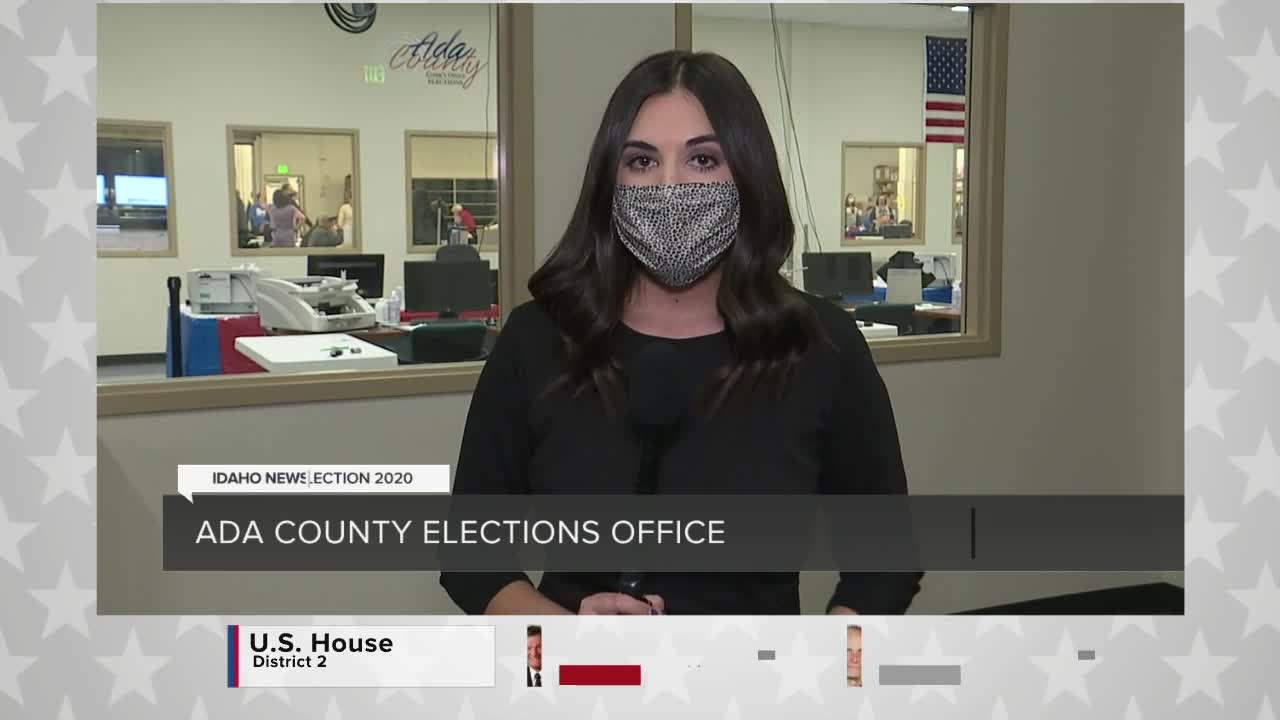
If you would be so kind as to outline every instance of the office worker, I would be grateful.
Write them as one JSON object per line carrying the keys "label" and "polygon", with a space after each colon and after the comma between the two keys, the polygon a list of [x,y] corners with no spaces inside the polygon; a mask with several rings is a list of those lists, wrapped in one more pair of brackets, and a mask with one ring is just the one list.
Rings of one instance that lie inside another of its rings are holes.
{"label": "office worker", "polygon": [[343,239],[337,229],[336,218],[328,216],[319,219],[318,223],[307,235],[301,245],[307,247],[337,247],[343,243]]}
{"label": "office worker", "polygon": [[873,213],[873,221],[876,227],[883,225],[892,224],[896,223],[896,209],[889,203],[889,195],[881,193],[877,198],[875,206],[872,211]]}
{"label": "office worker", "polygon": [[273,195],[273,200],[269,212],[269,223],[272,229],[271,247],[296,247],[298,243],[298,229],[307,218],[296,205],[293,198],[280,188]]}
{"label": "office worker", "polygon": [[[772,139],[759,102],[737,67],[716,54],[669,51],[645,59],[632,69],[611,96],[589,154],[579,199],[563,236],[528,285],[534,300],[515,309],[497,340],[474,391],[455,474],[454,493],[634,493],[640,444],[626,421],[625,378],[629,362],[643,347],[665,342],[682,356],[682,381],[703,389],[666,449],[656,487],[657,494],[905,493],[906,479],[890,400],[865,340],[845,310],[792,288],[778,271],[793,249],[794,229]],[[465,612],[499,614],[799,614],[799,573],[647,573],[635,594],[622,594],[618,573],[544,573],[537,589],[522,572],[441,572],[441,584]],[[833,614],[901,614],[919,589],[920,573],[842,573],[827,608]]]}
{"label": "office worker", "polygon": [[349,189],[344,192],[344,198],[343,202],[339,208],[336,219],[337,228],[340,233],[342,242],[350,242],[353,237],[354,213],[352,205],[352,197]]}
{"label": "office worker", "polygon": [[849,687],[863,687],[862,661],[863,647],[862,627],[850,625],[847,629],[847,683]]}

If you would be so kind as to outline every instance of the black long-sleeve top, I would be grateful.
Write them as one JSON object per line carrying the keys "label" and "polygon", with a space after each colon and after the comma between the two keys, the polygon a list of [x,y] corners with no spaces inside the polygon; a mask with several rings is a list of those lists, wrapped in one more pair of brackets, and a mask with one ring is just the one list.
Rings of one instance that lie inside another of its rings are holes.
{"label": "black long-sleeve top", "polygon": [[[820,493],[849,494],[902,494],[908,489],[889,397],[864,337],[844,310],[806,294],[829,341],[813,343],[782,393],[741,393],[713,414],[693,413],[666,448],[657,485],[658,493],[733,494]],[[545,392],[562,373],[559,333],[548,310],[534,302],[514,309],[481,373],[468,414],[453,486],[453,493],[554,494],[633,493],[641,446],[622,413],[610,414],[601,398],[591,389],[575,396],[569,386]],[[663,596],[668,614],[799,614],[799,574],[782,573],[646,573],[642,592]],[[828,606],[842,605],[863,614],[903,613],[919,589],[920,573],[842,573]],[[478,615],[507,583],[529,579],[523,572],[504,573],[441,572],[441,583],[461,610]],[[728,331],[669,342],[681,353],[692,383],[707,382],[734,357]],[[574,613],[584,597],[599,592],[618,592],[618,574],[546,572],[537,589]],[[653,338],[620,325],[610,342],[621,367]]]}

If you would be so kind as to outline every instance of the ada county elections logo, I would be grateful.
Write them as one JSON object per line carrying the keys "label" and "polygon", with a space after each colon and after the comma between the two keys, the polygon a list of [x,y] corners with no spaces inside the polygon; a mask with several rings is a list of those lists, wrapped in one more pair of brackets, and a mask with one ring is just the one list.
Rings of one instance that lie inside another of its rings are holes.
{"label": "ada county elections logo", "polygon": [[477,76],[489,65],[488,60],[479,56],[477,49],[460,39],[461,30],[456,30],[446,40],[434,29],[419,39],[396,46],[388,62],[388,68],[392,71],[422,74],[429,86],[454,86],[469,90]]}

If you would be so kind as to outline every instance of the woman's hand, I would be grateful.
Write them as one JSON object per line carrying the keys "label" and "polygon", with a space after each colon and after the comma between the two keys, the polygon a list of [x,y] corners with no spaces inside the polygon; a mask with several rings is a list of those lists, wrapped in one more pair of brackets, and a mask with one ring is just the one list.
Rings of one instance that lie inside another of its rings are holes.
{"label": "woman's hand", "polygon": [[578,615],[640,615],[661,614],[665,608],[665,603],[659,595],[644,595],[646,602],[621,593],[604,592],[591,595],[584,598],[581,602],[578,611]]}

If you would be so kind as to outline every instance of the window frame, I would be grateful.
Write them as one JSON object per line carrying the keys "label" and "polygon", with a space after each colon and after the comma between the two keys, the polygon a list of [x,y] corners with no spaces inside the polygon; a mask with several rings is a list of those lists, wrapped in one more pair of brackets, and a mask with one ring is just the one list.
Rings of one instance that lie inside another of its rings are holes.
{"label": "window frame", "polygon": [[[405,173],[406,247],[408,253],[433,254],[441,247],[441,243],[418,245],[413,244],[413,209],[412,205],[413,151],[413,138],[461,139],[479,139],[490,138],[497,146],[498,138],[496,133],[477,131],[439,131],[405,130]],[[499,252],[499,243],[488,242],[475,245],[478,252]],[[501,237],[501,223],[502,211],[500,179],[496,176],[492,179],[499,181],[498,215],[499,219],[499,237]],[[499,149],[499,166],[501,163],[501,150]]]}
{"label": "window frame", "polygon": [[[97,141],[104,137],[104,129],[123,129],[120,133],[108,133],[105,137],[117,139],[134,139],[128,135],[128,129],[151,130],[160,130],[167,189],[166,226],[169,247],[165,250],[136,251],[123,249],[107,249],[97,248],[97,258],[144,258],[177,257],[178,253],[176,180],[174,175],[173,140],[173,123],[168,121],[130,120],[111,118],[97,118],[96,123],[95,146],[95,158],[97,149]],[[95,228],[95,246],[97,241]]]}
{"label": "window frame", "polygon": [[[471,392],[485,363],[477,362],[406,366],[380,371],[340,371],[273,375],[269,373],[180,378],[141,382],[98,383],[98,417],[102,417],[234,407],[355,400]],[[535,223],[533,149],[533,9],[531,5],[491,4],[496,16],[496,53],[499,172],[499,224],[511,230],[500,234],[499,292],[504,323],[515,307],[531,298],[526,285],[536,263],[534,240]],[[234,152],[228,135],[228,169],[234,169]],[[234,188],[234,177],[228,177],[229,187]]]}
{"label": "window frame", "polygon": [[[242,133],[310,135],[333,136],[350,136],[352,148],[352,204],[355,215],[354,233],[350,244],[337,247],[239,248],[236,209],[229,209],[230,250],[232,257],[251,257],[255,258],[301,256],[316,254],[349,254],[362,252],[362,235],[361,228],[363,212],[361,211],[359,130],[350,128],[304,127],[256,125],[226,125],[226,150],[228,162],[228,200],[234,197],[236,192],[235,151],[236,135]],[[254,177],[255,182],[261,182],[265,176],[277,173],[267,173],[263,167],[262,177]],[[260,163],[260,159],[255,158],[255,163]]]}
{"label": "window frame", "polygon": [[917,212],[915,218],[911,218],[913,234],[911,238],[886,238],[879,236],[857,236],[851,237],[842,232],[841,247],[860,247],[925,245],[926,218],[924,210],[927,206],[927,145],[922,142],[874,142],[842,141],[840,149],[841,192],[837,201],[840,207],[839,228],[845,228],[844,201],[848,194],[847,178],[845,176],[845,152],[850,148],[892,148],[896,149],[911,148],[917,151],[915,191]]}
{"label": "window frame", "polygon": [[[985,3],[970,5],[970,53],[967,65],[968,112],[965,149],[966,177],[964,190],[966,198],[962,270],[963,295],[961,333],[912,336],[867,340],[877,363],[915,362],[999,356],[1002,348],[1002,263],[1007,104],[1010,6]],[[677,6],[675,35],[678,49],[693,50],[693,12]]]}

